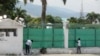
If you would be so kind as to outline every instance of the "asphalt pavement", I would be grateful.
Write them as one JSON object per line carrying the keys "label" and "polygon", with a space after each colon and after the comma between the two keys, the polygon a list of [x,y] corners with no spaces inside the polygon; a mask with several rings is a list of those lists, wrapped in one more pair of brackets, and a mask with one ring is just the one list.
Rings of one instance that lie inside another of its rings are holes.
{"label": "asphalt pavement", "polygon": [[39,54],[37,55],[24,55],[27,56],[100,56],[100,54]]}

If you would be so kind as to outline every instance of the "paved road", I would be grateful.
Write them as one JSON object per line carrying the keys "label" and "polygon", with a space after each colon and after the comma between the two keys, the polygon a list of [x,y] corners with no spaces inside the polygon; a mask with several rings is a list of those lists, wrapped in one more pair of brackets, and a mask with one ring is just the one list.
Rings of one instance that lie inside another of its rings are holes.
{"label": "paved road", "polygon": [[[100,56],[100,54],[39,54],[37,55],[22,55],[25,56]],[[0,55],[1,56],[17,56],[15,55]],[[19,56],[19,55],[18,54],[18,56]]]}
{"label": "paved road", "polygon": [[24,55],[27,56],[100,56],[100,54],[43,54],[45,55],[41,54],[43,55]]}

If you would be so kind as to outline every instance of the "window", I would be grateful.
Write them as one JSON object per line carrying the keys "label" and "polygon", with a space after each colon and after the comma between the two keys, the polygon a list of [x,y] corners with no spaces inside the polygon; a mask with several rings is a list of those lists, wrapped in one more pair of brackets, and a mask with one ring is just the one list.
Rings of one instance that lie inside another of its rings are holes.
{"label": "window", "polygon": [[16,29],[0,29],[0,32],[5,32],[6,34],[6,36],[10,36],[9,33],[9,32],[13,32],[13,36],[17,36]]}

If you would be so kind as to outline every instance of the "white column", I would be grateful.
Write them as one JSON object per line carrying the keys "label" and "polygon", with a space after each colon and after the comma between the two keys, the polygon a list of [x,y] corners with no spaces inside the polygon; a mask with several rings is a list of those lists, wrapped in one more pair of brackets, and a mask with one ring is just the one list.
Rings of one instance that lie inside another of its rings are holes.
{"label": "white column", "polygon": [[68,21],[63,21],[63,25],[64,35],[64,48],[68,48],[68,26],[67,28],[68,24]]}

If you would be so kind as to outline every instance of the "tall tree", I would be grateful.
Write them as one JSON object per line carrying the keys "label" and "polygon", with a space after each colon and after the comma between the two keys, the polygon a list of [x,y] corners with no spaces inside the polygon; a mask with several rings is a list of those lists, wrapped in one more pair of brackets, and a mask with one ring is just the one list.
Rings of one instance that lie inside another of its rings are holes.
{"label": "tall tree", "polygon": [[15,11],[17,17],[20,18],[20,17],[24,18],[26,14],[26,11],[21,9],[21,6],[20,8],[16,8]]}
{"label": "tall tree", "polygon": [[71,23],[77,23],[77,19],[78,18],[72,17],[67,20]]}
{"label": "tall tree", "polygon": [[[43,26],[45,24],[46,16],[46,10],[47,4],[47,0],[41,0],[42,5],[42,9],[41,18],[41,22]],[[66,1],[68,0],[63,0],[64,4],[66,4]],[[27,4],[27,0],[24,0],[24,3]],[[33,2],[35,0],[30,0],[30,2]]]}
{"label": "tall tree", "polygon": [[47,15],[46,18],[46,23],[54,23],[54,19],[52,15]]}
{"label": "tall tree", "polygon": [[62,21],[61,17],[57,16],[55,17],[54,18],[54,23],[62,23]]}
{"label": "tall tree", "polygon": [[[41,0],[42,6],[42,10],[41,17],[41,21],[42,25],[45,24],[46,12],[47,1],[45,0]],[[24,3],[27,4],[27,0],[24,0]],[[35,0],[30,0],[30,2],[33,2]]]}
{"label": "tall tree", "polygon": [[43,26],[44,28],[45,26],[44,25],[45,23],[46,13],[47,1],[45,0],[41,0],[42,4],[42,9],[41,20],[43,22],[41,22]]}
{"label": "tall tree", "polygon": [[87,20],[91,23],[96,19],[98,18],[98,14],[97,14],[93,12],[89,13],[86,15]]}
{"label": "tall tree", "polygon": [[64,4],[66,4],[66,1],[68,0],[63,0]]}
{"label": "tall tree", "polygon": [[8,14],[13,11],[15,8],[15,6],[18,1],[19,0],[0,0],[0,15],[6,14],[10,15]]}

